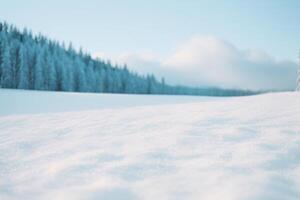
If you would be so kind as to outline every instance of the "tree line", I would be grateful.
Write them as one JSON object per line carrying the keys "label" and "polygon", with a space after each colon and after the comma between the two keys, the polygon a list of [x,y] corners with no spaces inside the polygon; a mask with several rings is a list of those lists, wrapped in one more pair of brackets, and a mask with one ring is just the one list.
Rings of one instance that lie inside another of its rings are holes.
{"label": "tree line", "polygon": [[0,22],[0,88],[28,89],[33,90],[65,91],[86,92],[111,93],[153,94],[171,94],[194,95],[225,96],[249,95],[254,93],[250,91],[234,90],[227,90],[216,88],[195,88],[180,86],[173,86],[166,84],[164,78],[157,80],[155,76],[151,74],[145,75],[139,75],[128,70],[127,66],[112,65],[110,61],[106,61],[98,59],[93,59],[90,54],[86,53],[81,50],[76,51],[72,44],[66,45],[50,39],[40,34],[34,35],[26,28],[21,31],[14,26],[9,24]]}

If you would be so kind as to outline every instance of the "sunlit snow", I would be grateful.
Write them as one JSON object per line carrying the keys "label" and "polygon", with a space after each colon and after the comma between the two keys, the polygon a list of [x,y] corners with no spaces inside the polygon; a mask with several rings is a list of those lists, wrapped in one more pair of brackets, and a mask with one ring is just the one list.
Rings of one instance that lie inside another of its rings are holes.
{"label": "sunlit snow", "polygon": [[0,199],[47,199],[69,199],[134,200],[138,199],[149,200],[159,199],[164,200],[183,199],[196,200],[300,200],[300,93],[278,93],[244,97],[220,98],[164,96],[114,95],[86,94],[0,90]]}

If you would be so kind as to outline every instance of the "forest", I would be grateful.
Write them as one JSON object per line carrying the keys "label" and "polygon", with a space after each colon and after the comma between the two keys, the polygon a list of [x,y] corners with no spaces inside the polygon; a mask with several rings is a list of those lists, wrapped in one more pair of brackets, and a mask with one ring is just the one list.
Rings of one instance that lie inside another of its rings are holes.
{"label": "forest", "polygon": [[255,94],[257,92],[233,89],[210,88],[175,86],[167,84],[163,77],[160,81],[152,74],[141,75],[134,72],[130,71],[126,65],[113,65],[110,61],[106,61],[98,59],[93,59],[89,53],[84,52],[81,48],[77,50],[73,47],[71,43],[67,45],[65,43],[52,40],[40,34],[35,35],[29,30],[25,28],[21,31],[16,27],[5,22],[0,22],[0,88],[23,89],[35,90],[58,91],[88,92],[103,93],[153,94],[186,95],[227,96],[235,96]]}

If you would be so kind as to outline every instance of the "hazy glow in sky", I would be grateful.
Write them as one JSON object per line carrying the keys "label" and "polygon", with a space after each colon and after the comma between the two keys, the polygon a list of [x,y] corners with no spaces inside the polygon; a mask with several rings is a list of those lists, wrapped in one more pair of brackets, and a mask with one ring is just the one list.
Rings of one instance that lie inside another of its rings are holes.
{"label": "hazy glow in sky", "polygon": [[[185,50],[191,54],[185,58],[195,57],[199,54],[208,53],[204,51],[199,51],[199,46],[204,45],[204,41],[199,45],[196,38],[212,38],[230,45],[239,52],[252,52],[252,56],[257,54],[271,57],[271,64],[287,60],[295,62],[300,44],[300,28],[299,24],[300,14],[300,1],[290,0],[281,1],[265,0],[253,0],[249,1],[233,0],[220,1],[216,0],[209,1],[193,0],[181,1],[163,0],[143,1],[133,0],[119,1],[115,0],[107,1],[95,0],[75,1],[67,0],[63,1],[59,0],[44,1],[36,0],[19,1],[15,0],[1,0],[0,7],[0,19],[21,27],[28,27],[35,32],[41,32],[51,38],[61,41],[72,41],[76,47],[82,46],[86,50],[92,53],[98,52],[110,58],[118,58],[123,55],[139,54],[146,58],[147,63],[156,63],[160,66],[166,66],[166,61],[176,54],[178,59],[178,52],[183,51],[179,49],[187,43],[193,49]],[[295,70],[295,65],[291,64],[283,82],[289,79],[289,83],[280,86],[281,89],[293,83],[291,71]],[[203,68],[203,62],[193,60],[194,64],[191,68],[200,73]],[[224,61],[225,55],[219,53],[217,57],[212,54],[211,60],[219,64]],[[214,79],[208,81],[198,80],[194,77],[192,82],[198,84],[214,84]],[[242,64],[235,61],[245,59],[244,53],[237,53],[234,64]],[[258,85],[251,84],[247,87],[254,88],[269,88],[262,83]],[[239,84],[239,82],[231,83],[220,81],[214,85],[232,85]],[[172,80],[177,77],[178,81],[184,81],[186,78],[174,76],[168,78]],[[171,64],[177,68],[167,68],[171,70],[178,69],[180,63]],[[217,42],[215,50],[219,48],[222,42]],[[189,41],[196,41],[193,48]],[[255,68],[260,75],[259,70],[254,61]],[[154,55],[151,61],[147,55]],[[207,66],[215,65],[206,61]],[[166,67],[161,70],[149,70],[152,71],[164,71]],[[181,64],[185,64],[181,57]],[[229,74],[236,76],[236,72]],[[260,63],[261,69],[265,66]],[[271,80],[276,77],[267,77]],[[186,76],[190,73],[187,69]],[[226,66],[223,62],[221,66]]]}

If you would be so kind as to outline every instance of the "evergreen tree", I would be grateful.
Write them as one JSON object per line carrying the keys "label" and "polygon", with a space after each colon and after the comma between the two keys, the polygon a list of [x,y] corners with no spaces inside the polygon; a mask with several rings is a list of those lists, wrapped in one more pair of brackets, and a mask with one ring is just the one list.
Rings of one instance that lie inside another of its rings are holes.
{"label": "evergreen tree", "polygon": [[19,71],[19,75],[18,88],[21,89],[29,89],[29,74],[28,63],[26,61],[26,56],[25,51],[23,46],[21,46],[19,51],[18,58],[20,67]]}
{"label": "evergreen tree", "polygon": [[61,65],[57,65],[60,67],[57,69],[59,76],[58,78],[57,76],[58,84],[60,85],[61,91],[75,91],[74,82],[74,74],[71,68],[71,65],[68,59],[64,58],[61,58]]}
{"label": "evergreen tree", "polygon": [[82,92],[87,92],[87,87],[85,74],[84,65],[80,59],[78,58],[76,58],[73,64],[74,72],[74,87],[75,91]]}
{"label": "evergreen tree", "polygon": [[43,90],[44,88],[43,65],[43,48],[38,48],[35,53],[36,53],[35,59],[34,72],[34,89],[37,90]]}
{"label": "evergreen tree", "polygon": [[57,82],[56,77],[56,71],[54,63],[54,59],[50,54],[50,53],[46,51],[44,57],[45,61],[44,62],[43,72],[44,82],[44,88],[47,90],[54,90],[58,87],[56,87]]}
{"label": "evergreen tree", "polygon": [[167,90],[166,91],[166,86],[164,77],[162,77],[161,84],[162,84],[160,93],[165,94]]}
{"label": "evergreen tree", "polygon": [[1,77],[1,87],[4,88],[13,88],[13,72],[10,57],[10,50],[8,44],[5,43],[5,41],[4,41],[4,45],[1,57],[1,72],[2,70]]}
{"label": "evergreen tree", "polygon": [[94,65],[92,61],[90,60],[89,59],[88,64],[85,69],[86,82],[87,88],[85,89],[89,92],[94,92],[98,89],[96,89],[97,85],[96,87],[96,82],[94,70]]}
{"label": "evergreen tree", "polygon": [[[12,40],[14,41],[10,42],[10,62],[11,66],[12,80],[12,88],[17,88],[19,79],[20,61],[19,57],[20,47],[20,43],[16,40]],[[13,29],[13,33],[15,36],[16,37],[21,38],[19,32],[18,34],[17,30],[12,27]]]}
{"label": "evergreen tree", "polygon": [[1,32],[3,30],[3,26],[0,22],[0,88],[1,88],[1,84],[2,70],[2,64],[3,56],[4,48],[4,44],[5,38],[3,37],[5,37],[3,32]]}

